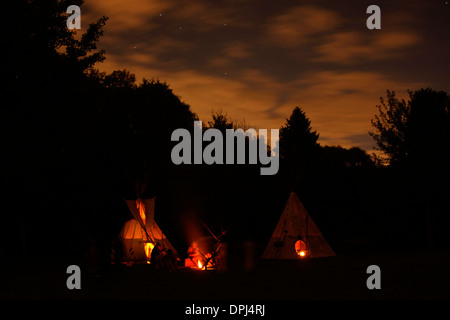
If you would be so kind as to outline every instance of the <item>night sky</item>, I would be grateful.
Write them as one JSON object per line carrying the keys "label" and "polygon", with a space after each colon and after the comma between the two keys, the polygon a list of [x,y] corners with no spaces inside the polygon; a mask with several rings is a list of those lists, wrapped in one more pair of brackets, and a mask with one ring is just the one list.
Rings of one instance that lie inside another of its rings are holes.
{"label": "night sky", "polygon": [[[212,112],[222,110],[231,119],[256,129],[280,128],[295,106],[301,106],[311,120],[311,125],[320,135],[319,142],[324,145],[358,146],[371,152],[375,144],[367,132],[371,130],[370,121],[377,112],[376,106],[387,89],[396,91],[398,96],[407,98],[407,90],[415,90],[425,87],[450,92],[450,6],[447,1],[331,1],[193,0],[189,1],[171,0],[158,1],[146,0],[87,0],[81,9],[82,33],[86,30],[88,24],[105,15],[109,18],[98,48],[106,50],[106,61],[95,66],[100,70],[108,72],[125,69],[136,74],[138,83],[144,78],[166,81],[203,121],[208,121]],[[375,4],[381,8],[381,30],[367,30],[367,6]]]}

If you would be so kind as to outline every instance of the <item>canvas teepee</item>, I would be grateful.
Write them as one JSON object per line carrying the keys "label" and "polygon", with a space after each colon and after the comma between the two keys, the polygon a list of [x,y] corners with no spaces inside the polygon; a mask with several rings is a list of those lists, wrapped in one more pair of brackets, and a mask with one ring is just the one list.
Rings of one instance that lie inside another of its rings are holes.
{"label": "canvas teepee", "polygon": [[155,221],[154,218],[155,198],[147,199],[142,199],[138,198],[137,200],[126,200],[128,207],[134,218],[125,223],[121,231],[119,236],[123,244],[124,254],[124,261],[141,262],[149,261],[152,249],[157,242],[161,244],[165,250],[171,249],[176,255],[177,253],[175,249],[166,237]]}
{"label": "canvas teepee", "polygon": [[290,196],[262,257],[265,259],[298,259],[303,257],[316,258],[320,257],[335,256],[334,252],[312,219],[295,193],[291,192]]}

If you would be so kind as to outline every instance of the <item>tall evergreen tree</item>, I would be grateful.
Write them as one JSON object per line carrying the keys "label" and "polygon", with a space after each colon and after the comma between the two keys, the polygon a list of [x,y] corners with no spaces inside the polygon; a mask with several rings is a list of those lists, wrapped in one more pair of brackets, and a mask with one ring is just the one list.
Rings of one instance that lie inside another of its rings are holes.
{"label": "tall evergreen tree", "polygon": [[312,130],[310,119],[306,115],[306,113],[298,106],[294,108],[294,109],[290,117],[286,121],[285,125],[280,128],[280,155],[288,169],[288,174],[295,177],[293,183],[300,179],[313,161],[319,146],[318,142],[319,134],[315,131]]}

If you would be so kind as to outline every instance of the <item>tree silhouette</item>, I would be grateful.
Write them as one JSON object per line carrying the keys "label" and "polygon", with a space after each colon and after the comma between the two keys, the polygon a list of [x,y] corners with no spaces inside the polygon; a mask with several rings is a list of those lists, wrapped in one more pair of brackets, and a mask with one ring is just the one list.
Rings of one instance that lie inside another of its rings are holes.
{"label": "tree silhouette", "polygon": [[[50,240],[50,229],[54,232],[53,237],[64,237],[64,232],[55,224],[70,225],[71,220],[77,220],[83,212],[99,214],[98,204],[92,201],[90,210],[86,199],[93,199],[89,193],[95,184],[99,187],[103,170],[99,169],[101,161],[96,161],[95,144],[98,140],[92,133],[96,116],[96,90],[100,87],[86,76],[85,72],[104,59],[104,51],[97,49],[97,43],[102,34],[102,28],[108,18],[103,17],[83,30],[81,37],[66,27],[67,14],[66,10],[69,5],[82,5],[83,1],[31,0],[19,0],[11,2],[7,18],[12,31],[5,33],[4,61],[0,75],[3,84],[2,99],[11,103],[2,105],[1,129],[2,147],[7,156],[1,159],[1,178],[10,182],[8,190],[2,195],[12,203],[20,203],[31,210],[6,209],[5,212],[18,212],[5,218],[5,222],[21,225],[21,241],[24,249],[30,250]],[[101,199],[107,188],[100,188],[96,196]],[[10,252],[22,252],[12,245]],[[93,177],[90,184],[86,183],[88,176]],[[34,240],[31,246],[30,239]]]}
{"label": "tree silhouette", "polygon": [[212,120],[208,121],[207,129],[208,128],[214,128],[219,130],[223,133],[225,133],[226,129],[233,129],[234,127],[234,122],[229,120],[226,114],[225,114],[220,110],[221,111],[213,112],[211,116]]}
{"label": "tree silhouette", "polygon": [[[102,29],[108,19],[103,16],[97,22],[90,24],[84,33],[77,39],[75,30],[69,30],[66,26],[67,15],[65,11],[68,6],[73,4],[81,6],[83,1],[34,0],[30,1],[19,0],[12,3],[13,9],[9,11],[13,16],[11,20],[13,33],[5,33],[6,39],[4,39],[8,45],[5,49],[6,53],[6,71],[1,76],[7,79],[6,83],[12,88],[29,84],[39,87],[50,81],[54,84],[62,86],[59,76],[72,75],[64,82],[70,82],[80,77],[80,73],[105,59],[103,50],[96,51],[98,41],[102,34]],[[74,70],[79,71],[76,77]]]}
{"label": "tree silhouette", "polygon": [[154,184],[157,184],[155,174],[162,176],[167,173],[168,168],[173,166],[170,156],[172,147],[176,143],[171,141],[171,135],[174,130],[180,128],[185,128],[189,130],[193,129],[193,121],[197,120],[197,115],[191,111],[190,106],[181,101],[179,97],[175,95],[167,83],[145,79],[139,84],[135,84],[135,75],[126,70],[121,71],[114,71],[110,75],[94,73],[94,76],[99,78],[104,88],[101,98],[99,121],[104,131],[98,134],[103,137],[104,145],[108,146],[108,152],[116,162],[118,166],[131,180],[135,181],[146,172],[154,172],[152,178],[147,177],[148,182],[153,179]]}
{"label": "tree silhouette", "polygon": [[284,161],[287,168],[287,174],[295,179],[291,183],[296,183],[304,174],[312,163],[318,149],[319,145],[317,142],[319,134],[311,129],[311,122],[302,109],[297,106],[286,121],[285,125],[280,128],[280,149],[280,156]]}
{"label": "tree silhouette", "polygon": [[439,161],[448,159],[448,151],[450,131],[450,125],[449,96],[444,92],[438,92],[428,88],[409,93],[410,97],[409,101],[401,100],[397,99],[394,91],[387,91],[387,100],[380,98],[381,105],[377,105],[379,112],[371,122],[373,127],[377,130],[369,133],[375,140],[380,150],[384,152],[389,158],[391,165],[415,165],[420,163],[429,162],[428,160]]}
{"label": "tree silhouette", "polygon": [[381,105],[377,105],[380,114],[375,116],[374,120],[371,120],[372,126],[376,128],[377,132],[368,132],[375,139],[379,149],[389,156],[391,164],[402,162],[407,155],[407,145],[406,141],[407,129],[407,121],[410,111],[408,106],[405,100],[398,100],[395,96],[395,92],[387,90],[387,102],[381,96],[380,99]]}
{"label": "tree silhouette", "polygon": [[367,168],[374,168],[376,165],[370,155],[360,148],[354,147],[347,149],[340,146],[322,146],[319,151],[320,157],[320,166],[339,168],[358,168],[362,167]]}
{"label": "tree silhouette", "polygon": [[107,88],[135,88],[136,84],[136,79],[135,75],[126,70],[117,70],[108,75],[104,73],[99,73],[98,81],[102,84]]}
{"label": "tree silhouette", "polygon": [[299,107],[295,107],[290,117],[286,121],[285,125],[280,128],[280,153],[283,158],[290,158],[294,160],[300,160],[300,157],[305,156],[316,148],[318,145],[317,141],[319,137],[319,134],[311,129],[311,122],[303,110]]}
{"label": "tree silhouette", "polygon": [[428,88],[409,93],[410,97],[408,101],[396,99],[394,91],[387,91],[387,101],[380,97],[382,105],[377,106],[379,113],[371,122],[376,131],[370,133],[377,143],[379,148],[389,157],[390,166],[400,171],[395,175],[396,182],[411,194],[410,202],[415,206],[409,213],[410,218],[414,223],[414,230],[420,234],[426,235],[429,245],[435,245],[438,237],[440,243],[449,242],[443,238],[446,231],[441,227],[448,224],[448,199],[450,172],[448,164],[450,160],[450,101],[447,93]]}

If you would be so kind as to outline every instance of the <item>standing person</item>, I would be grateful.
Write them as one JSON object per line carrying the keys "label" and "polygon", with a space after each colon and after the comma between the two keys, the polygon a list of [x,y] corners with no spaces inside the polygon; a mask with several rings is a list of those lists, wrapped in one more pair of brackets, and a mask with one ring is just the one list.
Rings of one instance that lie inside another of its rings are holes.
{"label": "standing person", "polygon": [[166,267],[167,267],[169,271],[176,271],[177,269],[177,261],[178,259],[176,255],[173,251],[172,249],[169,249],[165,257]]}

